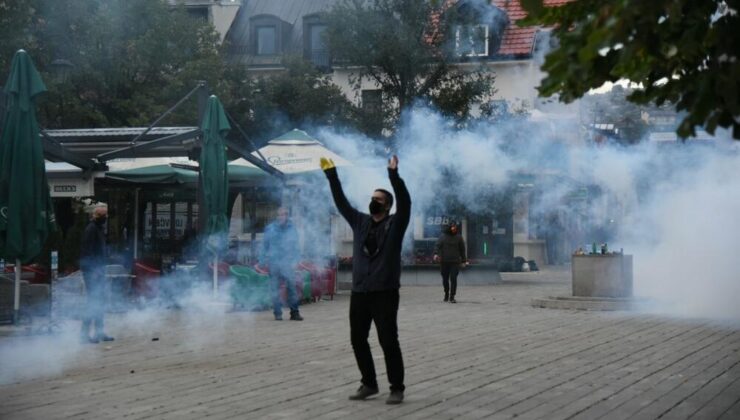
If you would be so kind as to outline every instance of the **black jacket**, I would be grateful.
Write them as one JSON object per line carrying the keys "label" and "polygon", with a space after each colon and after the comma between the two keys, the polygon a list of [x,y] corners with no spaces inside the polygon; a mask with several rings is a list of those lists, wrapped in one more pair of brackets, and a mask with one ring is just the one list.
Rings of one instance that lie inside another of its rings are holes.
{"label": "black jacket", "polygon": [[84,230],[81,242],[80,259],[80,267],[83,271],[90,271],[101,268],[106,262],[106,240],[102,225],[98,225],[95,221],[90,221]]}
{"label": "black jacket", "polygon": [[397,170],[388,169],[388,173],[396,198],[396,213],[375,224],[377,237],[377,251],[371,256],[364,247],[369,232],[374,222],[371,216],[354,209],[349,203],[343,191],[335,167],[324,171],[330,183],[333,198],[340,214],[347,220],[353,231],[353,292],[363,292],[400,289],[401,262],[401,255],[403,238],[410,220],[411,208],[411,200],[404,182],[399,176]]}
{"label": "black jacket", "polygon": [[439,256],[441,263],[462,263],[467,261],[466,257],[465,242],[460,233],[454,234],[448,231],[449,232],[443,232],[437,241],[435,247],[435,254]]}

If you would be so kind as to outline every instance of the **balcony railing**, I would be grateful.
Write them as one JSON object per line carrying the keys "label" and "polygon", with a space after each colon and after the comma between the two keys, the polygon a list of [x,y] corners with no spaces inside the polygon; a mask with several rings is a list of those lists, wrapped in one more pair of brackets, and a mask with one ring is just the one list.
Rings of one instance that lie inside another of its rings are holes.
{"label": "balcony railing", "polygon": [[316,67],[320,68],[327,69],[331,68],[331,58],[328,50],[313,50],[310,54],[310,60]]}

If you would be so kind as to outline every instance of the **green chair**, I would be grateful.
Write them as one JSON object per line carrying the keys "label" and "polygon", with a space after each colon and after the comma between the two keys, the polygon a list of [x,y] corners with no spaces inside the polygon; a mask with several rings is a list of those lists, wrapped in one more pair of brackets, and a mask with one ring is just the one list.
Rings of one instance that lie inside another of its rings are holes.
{"label": "green chair", "polygon": [[240,307],[247,310],[263,310],[271,307],[271,302],[269,286],[269,277],[258,273],[250,267],[234,265],[230,267],[230,271],[235,280],[231,288],[230,293],[232,304],[235,308]]}
{"label": "green chair", "polygon": [[311,285],[311,273],[306,270],[300,270],[300,274],[302,278],[303,288],[303,295],[302,297],[304,302],[309,302],[311,299],[311,294],[312,290]]}

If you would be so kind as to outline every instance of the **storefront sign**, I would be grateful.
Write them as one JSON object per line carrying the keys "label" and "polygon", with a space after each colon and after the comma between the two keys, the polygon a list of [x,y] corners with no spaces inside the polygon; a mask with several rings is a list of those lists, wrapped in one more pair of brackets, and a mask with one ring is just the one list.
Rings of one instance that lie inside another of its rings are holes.
{"label": "storefront sign", "polygon": [[298,165],[307,164],[312,162],[312,158],[308,157],[309,158],[296,157],[292,155],[286,156],[271,156],[267,158],[268,162],[273,166],[294,165]]}
{"label": "storefront sign", "polygon": [[94,181],[92,177],[87,180],[76,178],[52,178],[47,181],[49,181],[50,193],[51,197],[88,197],[94,195]]}
{"label": "storefront sign", "polygon": [[141,199],[144,201],[153,201],[161,203],[173,201],[196,201],[196,190],[183,189],[179,190],[171,190],[146,190],[141,192]]}

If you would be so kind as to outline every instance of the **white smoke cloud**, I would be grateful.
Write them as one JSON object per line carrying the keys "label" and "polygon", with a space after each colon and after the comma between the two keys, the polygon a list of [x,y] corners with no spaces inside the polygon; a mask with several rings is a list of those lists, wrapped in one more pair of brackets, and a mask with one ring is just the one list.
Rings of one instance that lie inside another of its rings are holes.
{"label": "white smoke cloud", "polygon": [[[537,182],[547,186],[530,206],[530,212],[542,214],[553,212],[572,214],[575,210],[567,197],[580,187],[596,188],[601,196],[579,210],[583,224],[604,237],[588,237],[588,228],[582,235],[583,243],[571,244],[575,247],[609,239],[612,251],[621,248],[635,258],[635,294],[657,303],[651,310],[676,315],[740,320],[740,307],[733,302],[740,294],[740,275],[734,267],[736,234],[740,229],[740,156],[737,145],[730,141],[717,139],[710,144],[695,143],[662,145],[648,142],[629,147],[610,145],[595,146],[562,139],[562,133],[578,133],[581,128],[572,119],[552,126],[519,120],[494,125],[486,124],[458,131],[444,117],[427,109],[413,110],[399,131],[398,152],[400,158],[399,171],[410,189],[416,215],[439,203],[441,194],[450,195],[474,212],[490,205],[481,199],[486,191],[502,189],[515,183],[519,174],[534,174]],[[318,136],[333,150],[362,167],[339,170],[348,198],[361,210],[365,209],[372,190],[379,187],[388,188],[384,157],[372,152],[369,139],[324,128],[317,131]]]}
{"label": "white smoke cloud", "polygon": [[[116,348],[122,340],[143,339],[149,345],[160,345],[164,343],[175,351],[203,351],[215,342],[221,342],[229,334],[226,330],[228,317],[239,316],[240,327],[248,329],[255,318],[257,312],[242,311],[232,315],[229,294],[230,282],[226,282],[221,286],[219,297],[214,300],[212,285],[195,281],[189,289],[183,291],[177,275],[159,277],[159,299],[132,306],[125,313],[107,313],[105,319],[105,332],[114,336],[117,341],[94,344],[82,343],[80,339],[80,321],[62,314],[56,317],[52,334],[11,337],[0,339],[0,385],[57,375],[81,365],[87,365],[99,358],[106,352]],[[178,342],[172,342],[172,330],[177,330]],[[41,324],[39,319],[33,328],[38,328]]]}

